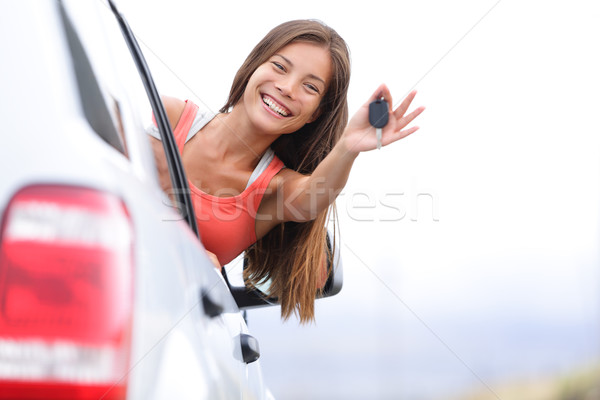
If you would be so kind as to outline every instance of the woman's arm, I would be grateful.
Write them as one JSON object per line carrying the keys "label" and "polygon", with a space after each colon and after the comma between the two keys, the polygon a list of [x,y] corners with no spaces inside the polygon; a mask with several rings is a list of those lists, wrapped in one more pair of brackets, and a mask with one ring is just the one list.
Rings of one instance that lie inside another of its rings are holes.
{"label": "woman's arm", "polygon": [[[153,152],[159,180],[159,184],[164,192],[171,196],[172,192],[171,178],[169,173],[169,169],[161,140],[149,135],[149,138]],[[177,124],[185,106],[185,102],[175,98],[163,96],[162,100],[171,126],[173,130]]]}
{"label": "woman's arm", "polygon": [[161,99],[165,108],[172,130],[174,130],[177,125],[185,107],[185,101],[176,98],[165,96],[161,96]]}
{"label": "woman's arm", "polygon": [[[376,99],[383,97],[389,104],[393,104],[391,94],[387,86],[381,85],[353,116],[337,144],[310,176],[288,171],[283,176],[284,220],[303,221],[314,219],[319,212],[324,210],[332,203],[342,190],[346,183],[354,161],[360,152],[376,149],[377,144],[375,129],[370,125],[368,117],[369,104]],[[420,107],[409,114],[405,115],[417,92],[413,90],[394,111],[389,113],[389,122],[382,130],[382,146],[386,146],[407,136],[418,130],[418,126],[403,129],[423,111],[425,107]]]}

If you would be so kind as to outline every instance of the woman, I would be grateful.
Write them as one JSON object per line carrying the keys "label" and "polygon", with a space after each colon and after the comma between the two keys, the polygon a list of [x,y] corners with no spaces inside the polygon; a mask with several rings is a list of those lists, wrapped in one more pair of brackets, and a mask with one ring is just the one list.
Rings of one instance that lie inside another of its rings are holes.
{"label": "woman", "polygon": [[[323,281],[322,266],[323,254],[327,254],[325,226],[329,211],[335,212],[333,202],[345,185],[354,160],[360,152],[376,148],[375,130],[368,123],[368,104],[381,96],[393,105],[391,95],[386,85],[381,85],[348,123],[347,93],[350,76],[349,54],[345,42],[334,30],[317,21],[299,20],[281,24],[268,33],[252,51],[234,78],[228,101],[216,117],[200,113],[192,103],[170,98],[163,99],[180,150],[191,189],[201,237],[207,251],[214,254],[222,266],[246,249],[248,264],[245,277],[254,284],[270,279],[270,295],[280,299],[283,319],[296,312],[303,323],[314,318],[314,298]],[[413,91],[391,115],[383,131],[382,144],[387,145],[416,131],[417,127],[401,130],[424,110],[419,108],[410,114],[405,114],[414,96]]]}

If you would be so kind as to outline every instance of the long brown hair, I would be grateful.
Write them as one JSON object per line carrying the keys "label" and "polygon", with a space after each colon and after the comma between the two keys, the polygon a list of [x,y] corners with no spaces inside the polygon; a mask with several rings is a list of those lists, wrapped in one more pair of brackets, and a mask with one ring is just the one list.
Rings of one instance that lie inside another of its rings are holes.
{"label": "long brown hair", "polygon": [[[316,120],[305,125],[294,133],[281,136],[270,146],[287,167],[304,174],[311,174],[331,150],[341,135],[348,121],[347,93],[350,79],[350,60],[348,46],[336,31],[319,21],[311,20],[295,20],[281,24],[270,31],[253,49],[235,76],[227,103],[219,111],[226,112],[240,101],[250,78],[257,68],[283,47],[294,42],[308,42],[329,48],[333,70],[331,79],[319,106],[320,114]],[[287,319],[295,312],[303,323],[314,320],[314,300],[318,290],[322,257],[326,254],[331,264],[332,254],[326,247],[326,224],[330,210],[335,221],[335,204],[323,211],[312,220],[307,222],[285,222],[274,228],[246,251],[248,265],[244,273],[245,279],[253,285],[270,280],[269,295],[278,298],[281,305],[282,318]]]}

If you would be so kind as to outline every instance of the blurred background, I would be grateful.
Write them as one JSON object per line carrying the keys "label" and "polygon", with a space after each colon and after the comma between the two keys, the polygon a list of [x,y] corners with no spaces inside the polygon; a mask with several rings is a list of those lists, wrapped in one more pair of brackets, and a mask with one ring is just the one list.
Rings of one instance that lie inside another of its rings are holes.
{"label": "blurred background", "polygon": [[600,239],[599,235],[600,183],[600,52],[600,4],[596,1],[399,1],[205,2],[197,0],[121,0],[117,2],[139,38],[161,93],[193,100],[216,112],[225,101],[233,76],[253,46],[274,26],[289,19],[306,18],[320,19],[338,31],[351,48],[353,74],[349,91],[352,114],[383,81],[391,88],[396,106],[412,88],[419,90],[413,108],[424,104],[428,108],[415,123],[422,128],[414,135],[390,147],[359,156],[348,184],[338,201],[341,234],[339,240],[344,269],[344,288],[339,295],[316,303],[316,324],[301,326],[295,318],[283,323],[277,308],[249,311],[249,327],[260,343],[265,380],[277,399],[572,399],[600,399]]}

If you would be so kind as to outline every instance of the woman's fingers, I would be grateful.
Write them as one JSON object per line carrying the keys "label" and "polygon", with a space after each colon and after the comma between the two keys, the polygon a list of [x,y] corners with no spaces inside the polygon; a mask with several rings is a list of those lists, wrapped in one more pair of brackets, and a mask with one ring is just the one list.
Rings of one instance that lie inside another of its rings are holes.
{"label": "woman's fingers", "polygon": [[366,104],[368,107],[368,104],[375,100],[379,99],[383,97],[388,103],[388,104],[392,104],[392,98],[391,93],[389,89],[386,84],[381,84],[370,97]]}
{"label": "woman's fingers", "polygon": [[417,131],[420,127],[418,126],[414,126],[412,127],[401,131],[396,134],[396,136],[400,137],[397,139],[401,139]]}
{"label": "woman's fingers", "polygon": [[[349,122],[349,130],[352,143],[352,148],[360,148],[360,151],[365,151],[372,150],[375,142],[375,135],[372,135],[373,129],[369,122],[368,116],[370,103],[377,99],[384,98],[391,107],[392,103],[392,97],[388,87],[382,83],[373,93],[367,102],[358,111]],[[417,131],[420,127],[412,127],[405,129],[408,125],[424,111],[426,107],[420,107],[406,115],[418,91],[412,90],[406,97],[398,107],[393,112],[390,108],[390,118],[389,122],[382,130],[382,145],[386,146],[411,134]]]}
{"label": "woman's fingers", "polygon": [[398,119],[403,117],[404,113],[405,114],[417,93],[417,92],[418,91],[414,90],[410,92],[400,105],[394,112],[394,116]]}
{"label": "woman's fingers", "polygon": [[415,132],[419,129],[419,126],[413,126],[413,127],[388,135],[384,135],[383,139],[382,140],[382,146],[386,146],[394,142],[404,138]]}
{"label": "woman's fingers", "polygon": [[218,270],[222,270],[222,267],[216,255],[213,253],[207,250],[206,251],[207,255],[214,265]]}
{"label": "woman's fingers", "polygon": [[421,106],[409,114],[400,118],[398,122],[398,127],[395,129],[401,129],[405,127],[406,126],[425,110],[425,109],[426,108]]}
{"label": "woman's fingers", "polygon": [[394,127],[394,131],[398,131],[405,127],[405,126],[409,124],[416,118],[424,111],[425,111],[425,107],[420,107],[415,110],[409,114],[397,120],[396,121],[396,126]]}

